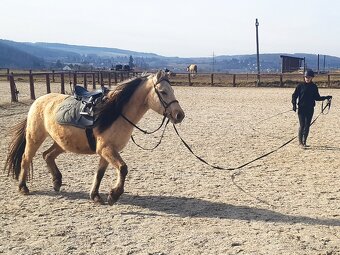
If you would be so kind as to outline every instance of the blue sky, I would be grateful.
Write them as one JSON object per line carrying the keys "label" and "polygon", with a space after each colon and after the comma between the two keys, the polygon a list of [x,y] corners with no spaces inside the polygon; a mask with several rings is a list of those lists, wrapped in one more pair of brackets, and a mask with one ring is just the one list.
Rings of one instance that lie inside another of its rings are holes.
{"label": "blue sky", "polygon": [[255,19],[259,19],[259,31],[260,53],[299,53],[324,54],[340,57],[340,0],[311,0],[307,1],[291,0],[236,0],[232,1],[222,0],[171,0],[165,1],[157,0],[99,0],[95,1],[85,0],[1,0],[0,31],[0,38],[17,41],[40,42],[55,42],[82,45],[110,47],[145,52],[150,52],[166,56],[193,57],[204,57],[220,55],[256,54]]}

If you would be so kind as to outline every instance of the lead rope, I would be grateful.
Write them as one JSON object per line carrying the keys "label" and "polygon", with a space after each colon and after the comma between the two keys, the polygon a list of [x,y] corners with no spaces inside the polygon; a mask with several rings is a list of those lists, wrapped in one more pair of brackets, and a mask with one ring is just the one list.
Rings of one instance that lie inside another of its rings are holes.
{"label": "lead rope", "polygon": [[[216,165],[214,165],[208,162],[201,157],[198,156],[185,141],[181,136],[178,131],[175,125],[173,124],[174,129],[177,135],[186,148],[199,160],[205,164],[215,169],[221,170],[232,171],[237,170],[239,171],[235,172],[231,175],[231,179],[234,185],[240,190],[251,197],[262,203],[275,207],[275,206],[265,201],[254,196],[248,192],[246,191],[235,182],[235,176],[240,175],[242,170],[241,169],[250,164],[258,160],[266,157],[284,147],[290,143],[295,139],[298,137],[296,136],[295,136],[280,146],[275,149],[256,158],[237,167],[233,167],[227,168]],[[315,122],[324,111],[327,107],[330,109],[330,101],[329,99],[327,103],[324,107],[322,104],[322,108],[321,111],[317,117],[311,122],[311,125],[315,123]]]}
{"label": "lead rope", "polygon": [[[327,115],[329,113],[331,105],[331,100],[333,99],[327,99],[327,102],[325,107],[322,105],[324,105],[324,101],[322,101],[321,109],[321,113],[325,115]],[[325,114],[324,111],[327,107],[328,106],[327,112]]]}

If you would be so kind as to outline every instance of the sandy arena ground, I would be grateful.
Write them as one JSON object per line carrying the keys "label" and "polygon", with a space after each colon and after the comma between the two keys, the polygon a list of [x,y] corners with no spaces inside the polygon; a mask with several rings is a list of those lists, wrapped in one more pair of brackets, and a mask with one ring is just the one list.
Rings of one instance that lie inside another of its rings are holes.
{"label": "sandy arena ground", "polygon": [[[313,254],[333,255],[340,254],[340,158],[340,89],[319,89],[322,95],[333,95],[334,99],[330,114],[321,116],[311,128],[308,150],[298,148],[296,140],[274,153],[243,168],[232,183],[231,175],[236,171],[216,170],[198,161],[183,145],[169,124],[162,145],[152,152],[140,150],[131,141],[121,154],[129,168],[124,194],[115,206],[96,205],[89,200],[89,192],[98,160],[98,156],[86,156],[71,154],[62,154],[56,161],[63,174],[64,185],[59,193],[53,191],[51,178],[41,154],[52,141],[46,141],[34,159],[34,180],[28,183],[31,193],[28,197],[20,195],[17,190],[17,182],[1,172],[0,183],[0,254],[84,254],[264,254],[268,255],[289,254]],[[186,114],[185,120],[177,127],[180,133],[198,155],[210,162],[225,167],[236,167],[278,147],[296,135],[298,126],[296,113],[290,112],[262,121],[267,118],[291,108],[290,100],[293,89],[275,88],[241,88],[175,87],[175,94]],[[29,107],[27,85],[18,83],[19,99],[25,103],[9,104],[8,83],[2,82],[0,86],[1,95],[0,110],[1,147],[0,160],[3,168],[6,155],[9,128],[25,117]],[[161,116],[149,111],[139,126],[151,130],[160,124]],[[152,147],[158,140],[160,133],[148,136],[134,131],[136,141],[146,147]],[[115,177],[113,169],[108,169],[102,183],[100,191],[105,199]],[[314,116],[319,115],[321,104],[317,103]],[[42,95],[45,91],[42,86],[37,95]],[[59,88],[51,84],[55,92]]]}

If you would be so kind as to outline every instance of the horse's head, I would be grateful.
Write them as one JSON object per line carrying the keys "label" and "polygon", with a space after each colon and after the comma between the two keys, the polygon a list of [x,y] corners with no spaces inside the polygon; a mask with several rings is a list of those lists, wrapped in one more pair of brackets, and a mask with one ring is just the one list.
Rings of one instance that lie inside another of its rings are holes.
{"label": "horse's head", "polygon": [[147,99],[147,103],[150,108],[155,111],[169,118],[172,123],[179,123],[183,120],[185,116],[184,112],[175,97],[173,88],[171,86],[168,77],[164,71],[159,71],[154,75],[149,77],[149,82],[151,82],[153,87],[150,91]]}

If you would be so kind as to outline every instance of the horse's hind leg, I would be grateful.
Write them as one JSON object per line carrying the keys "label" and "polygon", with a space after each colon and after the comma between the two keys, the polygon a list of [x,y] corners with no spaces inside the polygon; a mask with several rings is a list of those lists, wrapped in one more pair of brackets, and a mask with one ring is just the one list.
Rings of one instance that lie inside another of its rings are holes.
{"label": "horse's hind leg", "polygon": [[49,170],[52,175],[53,185],[55,191],[59,191],[62,184],[62,175],[57,166],[55,162],[55,160],[60,154],[64,152],[62,148],[55,142],[54,142],[52,146],[47,150],[43,152],[43,157],[45,160],[47,164]]}
{"label": "horse's hind leg", "polygon": [[36,153],[38,149],[46,138],[44,135],[37,136],[36,134],[32,135],[33,134],[26,134],[26,141],[25,152],[24,152],[21,164],[21,169],[19,177],[19,192],[26,195],[29,193],[29,189],[27,187],[26,182],[32,160]]}
{"label": "horse's hind leg", "polygon": [[90,197],[94,202],[102,204],[104,203],[102,199],[99,194],[99,187],[102,179],[108,166],[108,162],[103,158],[101,157],[100,159],[99,166],[95,175],[95,176],[91,190],[90,195]]}

